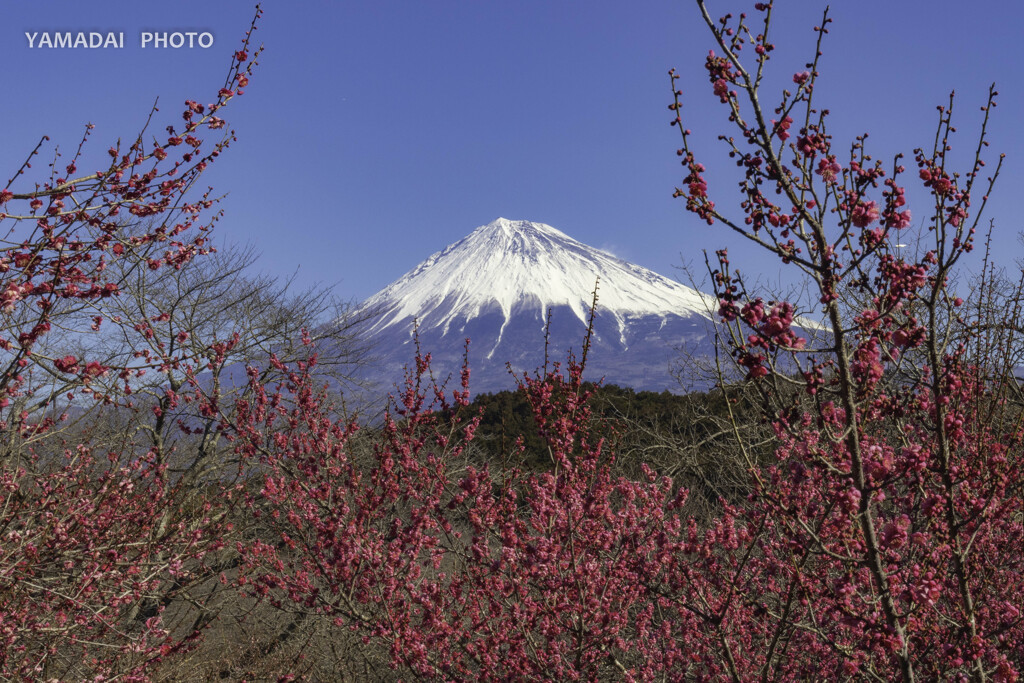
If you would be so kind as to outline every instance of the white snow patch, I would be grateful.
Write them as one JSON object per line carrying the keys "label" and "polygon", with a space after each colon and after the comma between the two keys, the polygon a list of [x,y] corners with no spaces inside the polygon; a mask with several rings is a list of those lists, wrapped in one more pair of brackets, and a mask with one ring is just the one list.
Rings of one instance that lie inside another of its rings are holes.
{"label": "white snow patch", "polygon": [[454,320],[469,320],[486,310],[500,310],[504,318],[503,331],[518,303],[534,298],[545,318],[548,308],[566,306],[585,323],[595,283],[598,283],[598,310],[613,313],[619,320],[620,338],[625,343],[623,316],[653,314],[699,315],[706,318],[718,307],[714,298],[600,250],[588,246],[545,224],[499,218],[432,256],[365,302],[364,307],[377,307],[388,312],[371,328],[375,332],[416,317],[427,328],[443,327],[446,334]]}

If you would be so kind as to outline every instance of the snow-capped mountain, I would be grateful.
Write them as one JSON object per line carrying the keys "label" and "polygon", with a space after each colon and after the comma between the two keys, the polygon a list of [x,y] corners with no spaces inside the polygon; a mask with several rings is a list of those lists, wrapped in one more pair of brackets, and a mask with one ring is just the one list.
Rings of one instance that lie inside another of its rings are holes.
{"label": "snow-capped mountain", "polygon": [[433,255],[369,299],[361,307],[370,317],[362,332],[377,360],[378,378],[392,385],[401,375],[401,368],[414,360],[413,332],[418,321],[421,349],[432,354],[434,370],[458,376],[465,338],[470,338],[471,387],[474,393],[512,388],[507,363],[517,372],[531,371],[544,364],[544,329],[548,310],[552,313],[549,350],[552,360],[563,360],[567,350],[581,348],[593,292],[597,285],[598,305],[587,376],[638,389],[680,389],[670,370],[681,346],[706,346],[710,312],[717,307],[712,297],[578,241],[546,224],[500,218]]}

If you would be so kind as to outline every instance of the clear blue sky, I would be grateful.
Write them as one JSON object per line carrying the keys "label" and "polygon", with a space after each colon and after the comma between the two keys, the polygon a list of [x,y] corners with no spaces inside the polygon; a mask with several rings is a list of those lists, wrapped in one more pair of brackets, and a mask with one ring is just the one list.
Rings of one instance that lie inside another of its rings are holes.
{"label": "clear blue sky", "polygon": [[[687,124],[699,136],[720,206],[732,201],[729,168],[714,141],[723,113],[701,69],[711,41],[691,0],[492,0],[369,0],[323,1],[269,2],[256,38],[267,48],[246,95],[232,104],[225,115],[240,139],[207,176],[218,191],[229,193],[220,239],[253,243],[263,254],[263,268],[280,275],[299,269],[301,282],[333,282],[343,298],[362,299],[383,287],[434,251],[498,216],[544,221],[583,241],[667,275],[683,262],[701,263],[701,250],[733,245],[742,268],[771,280],[778,276],[774,264],[735,248],[736,238],[694,220],[670,194],[682,177],[674,152],[679,140],[670,126],[668,68],[682,72]],[[0,81],[4,102],[0,179],[5,181],[43,133],[70,153],[87,121],[96,125],[92,150],[99,158],[117,136],[132,137],[158,95],[163,109],[158,129],[176,120],[184,99],[211,101],[253,12],[246,2],[6,1],[0,11]],[[1024,184],[1024,57],[1019,32],[1024,23],[1024,2],[859,0],[833,3],[834,24],[825,51],[819,103],[833,110],[833,132],[840,141],[867,130],[877,157],[931,142],[936,110],[953,88],[958,92],[961,152],[971,149],[987,84],[996,81],[1002,94],[991,131],[992,149],[1006,151],[1008,160],[988,214],[998,222],[998,248],[1007,266],[1024,253],[1016,238],[1024,226],[1017,201]],[[780,48],[773,63],[779,87],[810,57],[823,2],[780,0],[774,37]],[[124,50],[29,50],[25,31],[125,31]],[[209,49],[140,49],[139,34],[144,31],[209,30],[217,42]],[[714,3],[716,13],[749,9],[751,2]]]}

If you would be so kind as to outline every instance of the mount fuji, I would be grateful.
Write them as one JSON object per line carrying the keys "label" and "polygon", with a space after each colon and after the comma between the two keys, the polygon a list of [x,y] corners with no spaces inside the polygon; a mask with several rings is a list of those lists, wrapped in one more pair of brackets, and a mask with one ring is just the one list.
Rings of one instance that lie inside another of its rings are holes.
{"label": "mount fuji", "polygon": [[514,372],[533,371],[544,364],[545,326],[550,310],[549,353],[551,360],[563,360],[571,347],[579,354],[596,285],[598,300],[586,377],[641,390],[681,390],[671,370],[683,346],[690,352],[705,353],[711,349],[708,333],[712,312],[718,308],[714,298],[576,240],[546,224],[500,218],[434,254],[363,303],[356,315],[366,320],[359,332],[374,358],[371,378],[390,386],[401,379],[403,367],[411,364],[415,356],[414,333],[417,327],[421,350],[432,354],[432,367],[438,375],[459,377],[465,339],[470,338],[471,390],[476,393],[512,388],[509,366]]}

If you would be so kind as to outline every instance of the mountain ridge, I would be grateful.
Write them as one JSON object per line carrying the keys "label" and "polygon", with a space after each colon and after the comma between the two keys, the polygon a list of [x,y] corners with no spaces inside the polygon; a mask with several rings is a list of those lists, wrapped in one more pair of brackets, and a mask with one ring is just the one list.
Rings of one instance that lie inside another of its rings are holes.
{"label": "mountain ridge", "polygon": [[590,356],[591,377],[638,389],[680,389],[669,368],[683,345],[706,347],[713,311],[718,307],[714,298],[632,263],[578,241],[548,224],[498,218],[433,254],[364,302],[358,313],[370,317],[361,333],[378,357],[381,378],[391,384],[401,377],[397,372],[414,358],[413,337],[417,331],[421,348],[433,356],[435,367],[457,374],[465,338],[470,337],[474,393],[510,387],[506,362],[516,371],[530,371],[542,365],[548,311],[553,312],[548,344],[555,354],[582,344],[596,283],[598,298]]}

